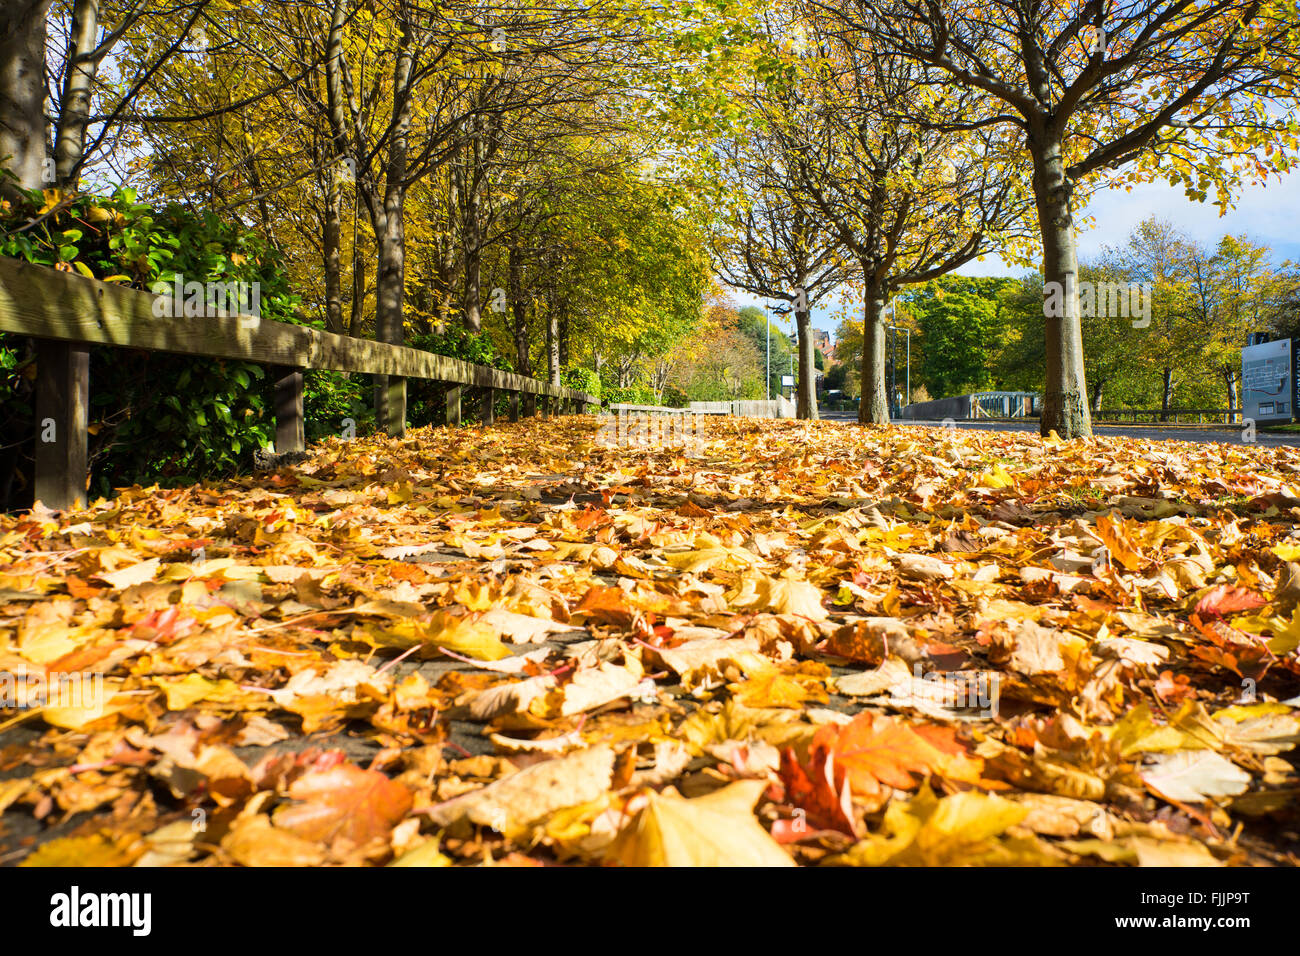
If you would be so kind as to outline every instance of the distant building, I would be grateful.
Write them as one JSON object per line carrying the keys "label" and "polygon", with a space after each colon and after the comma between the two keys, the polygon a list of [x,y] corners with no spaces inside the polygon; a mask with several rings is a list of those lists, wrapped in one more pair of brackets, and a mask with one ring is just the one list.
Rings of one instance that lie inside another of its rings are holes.
{"label": "distant building", "polygon": [[827,369],[833,361],[834,349],[828,333],[821,329],[813,328],[811,337],[813,344],[815,350],[821,351],[825,359]]}

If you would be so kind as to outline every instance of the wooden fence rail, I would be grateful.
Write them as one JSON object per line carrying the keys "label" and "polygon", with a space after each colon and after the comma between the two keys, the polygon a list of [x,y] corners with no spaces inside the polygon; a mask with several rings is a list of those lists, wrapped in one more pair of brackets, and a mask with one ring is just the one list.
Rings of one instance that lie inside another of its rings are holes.
{"label": "wooden fence rail", "polygon": [[[0,330],[38,338],[36,406],[35,496],[50,508],[82,507],[86,501],[89,386],[88,345],[103,345],[253,362],[272,366],[277,453],[304,450],[303,370],[321,369],[389,376],[388,394],[403,393],[407,377],[455,384],[447,397],[447,423],[460,424],[461,400],[467,387],[481,389],[483,418],[490,424],[497,391],[510,394],[510,420],[519,420],[521,394],[529,396],[529,412],[540,402],[543,414],[583,411],[600,403],[595,396],[524,376],[418,350],[240,314],[158,318],[155,313],[155,295],[0,256]],[[382,422],[390,434],[404,433],[405,421]]]}

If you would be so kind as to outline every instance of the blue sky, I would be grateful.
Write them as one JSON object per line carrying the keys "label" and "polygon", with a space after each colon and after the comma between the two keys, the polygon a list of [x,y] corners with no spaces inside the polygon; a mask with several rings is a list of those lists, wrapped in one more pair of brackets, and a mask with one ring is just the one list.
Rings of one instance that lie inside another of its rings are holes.
{"label": "blue sky", "polygon": [[[1222,218],[1213,202],[1197,203],[1187,200],[1182,189],[1155,182],[1136,186],[1131,191],[1105,190],[1094,196],[1081,214],[1096,218],[1092,227],[1079,233],[1079,255],[1084,260],[1097,256],[1105,245],[1121,246],[1138,223],[1153,215],[1168,220],[1196,240],[1212,246],[1225,234],[1244,234],[1272,249],[1274,261],[1300,260],[1300,174],[1271,180],[1268,185],[1246,188],[1238,195],[1236,205]],[[1022,275],[1023,269],[1008,266],[996,257],[987,257],[958,271],[964,275]],[[840,321],[837,310],[823,306],[814,311],[814,325],[833,334]],[[732,298],[739,305],[766,305],[754,296],[733,291]]]}

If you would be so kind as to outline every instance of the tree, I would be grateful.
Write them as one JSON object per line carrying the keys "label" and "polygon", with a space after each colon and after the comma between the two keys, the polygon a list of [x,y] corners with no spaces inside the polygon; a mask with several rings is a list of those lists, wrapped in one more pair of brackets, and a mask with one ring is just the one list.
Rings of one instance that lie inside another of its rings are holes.
{"label": "tree", "polygon": [[1046,378],[1041,428],[1069,438],[1090,433],[1077,285],[1078,268],[1074,213],[1077,202],[1107,178],[1134,181],[1162,178],[1185,187],[1189,197],[1203,200],[1212,187],[1223,206],[1244,179],[1259,180],[1295,165],[1298,126],[1291,112],[1300,59],[1294,37],[1294,5],[1272,0],[1135,0],[1050,2],[1046,0],[852,0],[835,10],[874,50],[893,52],[943,73],[945,84],[980,96],[959,106],[956,96],[944,100],[949,129],[999,123],[1017,131],[1026,154],[1049,295],[1065,291],[1062,310],[1046,309]]}
{"label": "tree", "polygon": [[944,290],[931,283],[906,296],[909,309],[915,314],[921,335],[922,353],[919,365],[920,377],[931,394],[936,397],[948,397],[988,387],[991,338],[995,322],[994,302],[968,292]]}
{"label": "tree", "polygon": [[680,343],[676,350],[674,380],[690,401],[732,400],[761,397],[763,393],[763,355],[750,336],[742,331],[740,314],[716,291],[707,307],[698,334]]}
{"label": "tree", "polygon": [[781,376],[789,374],[794,361],[795,347],[788,335],[774,323],[763,310],[753,306],[748,306],[738,310],[737,326],[740,332],[750,339],[761,357],[766,383],[765,394],[775,395],[780,393]]}
{"label": "tree", "polygon": [[1270,301],[1279,288],[1280,280],[1269,263],[1269,250],[1244,236],[1223,236],[1212,256],[1206,256],[1200,249],[1191,264],[1193,271],[1192,279],[1203,321],[1210,332],[1205,348],[1207,362],[1221,378],[1230,412],[1239,409],[1238,387],[1241,369],[1240,351],[1251,331],[1262,330]]}
{"label": "tree", "polygon": [[864,292],[864,347],[859,422],[884,424],[890,419],[885,377],[886,332],[883,317],[888,298],[899,289],[946,274],[1012,237],[1025,212],[1024,203],[1017,201],[1001,161],[1004,147],[992,129],[942,130],[917,118],[925,113],[936,76],[923,64],[858,44],[822,14],[820,6],[803,17],[809,53],[795,61],[802,108],[787,121],[771,125],[801,158],[802,188],[811,195],[857,266]]}
{"label": "tree", "polygon": [[[1107,249],[1102,264],[1131,283],[1148,283],[1152,294],[1150,323],[1141,328],[1133,341],[1148,367],[1158,371],[1162,420],[1167,420],[1178,388],[1194,373],[1195,366],[1201,362],[1214,320],[1212,307],[1204,307],[1194,288],[1195,262],[1205,257],[1186,236],[1166,221],[1151,217],[1143,222],[1133,231],[1126,246],[1118,249]],[[1105,320],[1111,327],[1123,322],[1112,317]]]}
{"label": "tree", "polygon": [[[815,384],[816,375],[811,319],[812,309],[847,276],[840,254],[841,241],[803,184],[809,176],[801,150],[792,146],[791,138],[772,134],[766,114],[786,123],[797,112],[796,89],[774,77],[756,75],[748,95],[750,124],[721,143],[717,151],[721,173],[732,185],[737,198],[725,217],[714,243],[714,256],[720,276],[732,287],[785,303],[783,311],[794,314],[798,347],[796,414],[801,419],[817,419]],[[781,22],[766,24],[776,35],[765,38],[772,42],[779,38]]]}

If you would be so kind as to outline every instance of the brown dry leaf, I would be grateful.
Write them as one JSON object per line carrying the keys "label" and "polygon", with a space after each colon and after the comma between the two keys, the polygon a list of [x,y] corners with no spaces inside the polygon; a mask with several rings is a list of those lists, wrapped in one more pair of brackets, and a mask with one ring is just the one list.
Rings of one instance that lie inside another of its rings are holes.
{"label": "brown dry leaf", "polygon": [[[35,511],[0,517],[0,700],[20,704],[0,713],[0,834],[36,832],[35,861],[73,856],[147,865],[594,862],[649,801],[639,788],[675,785],[692,797],[739,778],[770,784],[763,817],[800,863],[824,863],[855,839],[846,861],[944,864],[1036,862],[1153,863],[1168,842],[1170,862],[1276,864],[1291,859],[1277,835],[1294,830],[1296,779],[1291,752],[1300,740],[1300,543],[1291,512],[1300,502],[1300,453],[1286,445],[1168,443],[1101,435],[1076,443],[1019,431],[848,427],[841,423],[703,417],[691,452],[605,443],[595,420],[571,415],[449,432],[438,428],[319,443],[293,468],[174,488],[128,486],[78,512]],[[972,680],[994,678],[1002,698],[976,707],[954,701]],[[50,699],[43,681],[91,688],[103,674],[102,695]],[[365,742],[373,763],[364,771],[334,748]],[[212,837],[185,831],[196,810],[219,823]],[[750,806],[726,816],[762,833]],[[669,814],[698,801],[657,795]],[[464,717],[492,724],[464,734]],[[431,841],[432,824],[455,831]]]}
{"label": "brown dry leaf", "polygon": [[430,819],[439,826],[448,827],[463,821],[493,829],[514,840],[554,811],[592,801],[609,789],[615,758],[613,749],[606,746],[594,746],[570,755],[532,764],[494,783],[431,808],[427,812]]}
{"label": "brown dry leaf", "polygon": [[269,818],[261,814],[252,814],[239,818],[221,842],[221,847],[238,864],[253,867],[317,866],[325,862],[325,850],[316,842],[301,838],[286,830],[274,826]]}
{"label": "brown dry leaf", "polygon": [[377,771],[360,769],[349,763],[326,770],[308,773],[294,781],[289,787],[288,796],[304,802],[278,809],[273,817],[276,826],[310,840],[328,843],[340,837],[360,846],[379,838],[386,839],[393,827],[404,818],[412,806],[412,795],[406,787]]}

